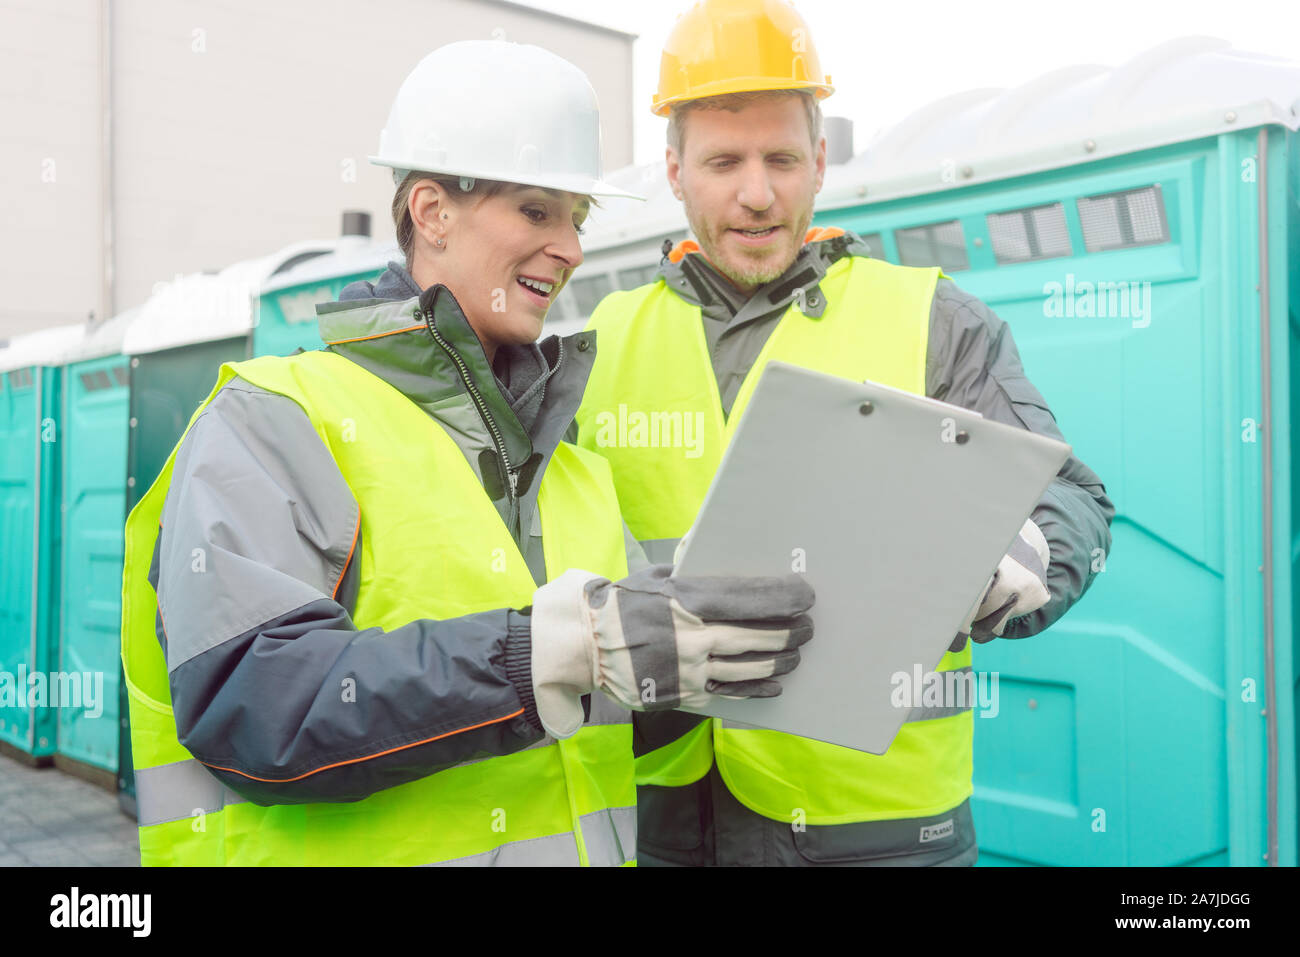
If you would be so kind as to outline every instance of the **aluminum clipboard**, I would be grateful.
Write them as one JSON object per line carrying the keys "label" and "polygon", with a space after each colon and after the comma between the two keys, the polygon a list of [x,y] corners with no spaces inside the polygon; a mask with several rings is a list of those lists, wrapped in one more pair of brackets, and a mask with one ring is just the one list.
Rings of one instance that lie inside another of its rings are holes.
{"label": "aluminum clipboard", "polygon": [[[800,667],[782,678],[783,694],[771,699],[725,700],[700,713],[883,755],[915,707],[917,717],[947,713],[926,707],[916,680],[936,667],[1026,519],[1072,451],[1066,443],[980,417],[978,413],[875,383],[860,383],[774,361],[765,367],[681,552],[674,575],[776,575],[796,571],[805,575],[816,591],[813,640],[802,648]],[[961,705],[948,697],[943,707]]]}

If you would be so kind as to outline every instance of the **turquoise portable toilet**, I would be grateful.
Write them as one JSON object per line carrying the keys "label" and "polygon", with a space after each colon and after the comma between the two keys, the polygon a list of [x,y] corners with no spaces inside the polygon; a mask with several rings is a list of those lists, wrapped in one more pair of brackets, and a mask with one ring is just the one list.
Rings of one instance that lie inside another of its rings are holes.
{"label": "turquoise portable toilet", "polygon": [[61,369],[66,351],[83,335],[83,326],[71,325],[42,330],[17,337],[0,351],[0,751],[30,763],[48,764],[56,748],[57,712],[50,697],[63,689],[59,681],[50,682],[56,669],[58,624],[57,573],[59,558],[59,453],[61,426],[59,420]]}
{"label": "turquoise portable toilet", "polygon": [[974,91],[934,103],[887,131],[822,190],[818,224],[847,226],[873,240],[885,258],[907,265],[941,264],[957,284],[989,304],[1012,329],[1027,375],[1043,394],[1080,458],[1097,472],[1117,510],[1110,557],[1093,556],[1090,590],[1079,605],[1042,635],[976,647],[975,669],[999,675],[1000,705],[996,718],[976,717],[974,812],[983,864],[1296,864],[1296,492],[1291,427],[1298,401],[1293,369],[1300,295],[1299,63],[1232,50],[1225,41],[1189,37],[1163,44],[1114,69],[1068,66],[1016,89]]}
{"label": "turquoise portable toilet", "polygon": [[[1045,398],[1078,456],[1098,474],[1116,508],[1110,556],[1093,556],[1088,594],[1049,630],[1022,641],[997,640],[974,648],[974,670],[996,676],[997,714],[975,717],[974,814],[982,865],[1295,865],[1297,861],[1296,590],[1300,588],[1299,461],[1290,433],[1300,408],[1294,364],[1300,357],[1300,63],[1238,51],[1219,39],[1187,38],[1163,44],[1114,69],[1070,65],[1012,90],[978,90],[947,97],[885,130],[857,155],[828,165],[813,223],[853,229],[879,258],[906,265],[940,265],[958,285],[986,302],[1011,329],[1027,375]],[[678,238],[686,216],[658,191],[640,212],[626,202],[593,211],[579,276],[600,275],[616,289],[619,268],[655,267],[664,241]],[[667,182],[660,163],[647,185]]]}
{"label": "turquoise portable toilet", "polygon": [[122,521],[125,514],[126,464],[129,400],[129,369],[121,348],[126,329],[139,311],[137,307],[85,331],[83,336],[65,352],[61,404],[62,440],[58,443],[61,487],[61,550],[56,590],[58,607],[57,669],[67,680],[80,688],[80,698],[58,709],[56,765],[114,789],[118,763],[120,588],[123,553]]}

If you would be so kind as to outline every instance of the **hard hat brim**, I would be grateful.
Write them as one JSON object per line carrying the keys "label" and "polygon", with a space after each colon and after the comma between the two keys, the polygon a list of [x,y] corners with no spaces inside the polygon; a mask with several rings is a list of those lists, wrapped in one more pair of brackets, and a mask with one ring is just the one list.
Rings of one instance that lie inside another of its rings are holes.
{"label": "hard hat brim", "polygon": [[557,190],[596,197],[616,197],[644,201],[645,197],[616,187],[603,180],[594,180],[582,176],[540,173],[534,176],[521,177],[517,171],[496,173],[479,169],[473,170],[448,168],[430,169],[405,158],[392,158],[369,156],[368,160],[373,164],[393,168],[404,169],[440,175],[463,176]]}
{"label": "hard hat brim", "polygon": [[811,81],[793,81],[785,78],[743,77],[717,81],[695,87],[690,92],[653,100],[652,111],[656,116],[667,117],[674,105],[700,99],[737,93],[789,90],[811,90],[818,99],[824,99],[834,92],[833,85]]}

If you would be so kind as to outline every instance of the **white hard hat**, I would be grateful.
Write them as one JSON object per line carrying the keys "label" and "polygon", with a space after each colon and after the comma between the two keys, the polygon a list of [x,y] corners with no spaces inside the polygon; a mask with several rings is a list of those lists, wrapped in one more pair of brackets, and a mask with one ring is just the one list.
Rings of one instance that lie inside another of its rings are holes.
{"label": "white hard hat", "polygon": [[398,185],[411,170],[462,176],[462,188],[469,188],[465,180],[478,178],[557,189],[583,195],[643,198],[605,183],[601,177],[601,144],[597,98],[584,73],[570,62],[537,46],[498,41],[460,41],[443,46],[423,58],[400,87],[380,138],[378,155],[369,157],[372,163],[393,168]]}

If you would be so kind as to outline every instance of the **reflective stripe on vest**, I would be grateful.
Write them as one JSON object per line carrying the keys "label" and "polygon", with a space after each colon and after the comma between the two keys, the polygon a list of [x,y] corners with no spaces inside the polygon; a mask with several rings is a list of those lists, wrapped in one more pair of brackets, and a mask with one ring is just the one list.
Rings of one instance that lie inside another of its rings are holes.
{"label": "reflective stripe on vest", "polygon": [[[146,577],[176,454],[175,448],[157,480],[127,519],[123,601],[123,657],[129,700],[142,860],[146,864],[410,865],[440,863],[628,863],[634,861],[635,811],[630,715],[594,694],[591,720],[570,740],[547,739],[514,754],[471,761],[355,802],[260,806],[245,800],[209,773],[177,740],[164,655],[153,630],[157,599]],[[216,387],[190,420],[190,427],[223,386],[236,376],[297,401],[330,451],[359,506],[361,525],[360,581],[353,621],[358,629],[392,629],[421,618],[443,619],[490,609],[527,606],[536,587],[521,554],[459,448],[436,421],[382,380],[349,360],[328,352],[308,352],[290,358],[268,357],[222,366]],[[622,527],[608,465],[593,454],[562,443],[545,470],[538,498],[548,578],[576,566],[616,579],[627,575]],[[404,480],[411,475],[437,475],[435,493],[409,494]]]}
{"label": "reflective stripe on vest", "polygon": [[[636,831],[636,808],[620,808],[615,810],[593,812],[580,818],[590,864],[594,866],[620,866],[635,857]],[[469,857],[440,862],[435,866],[541,866],[574,865],[579,864],[574,841],[567,835],[561,834],[503,845],[487,852]]]}
{"label": "reflective stripe on vest", "polygon": [[[930,309],[939,270],[902,267],[861,257],[847,257],[832,265],[820,283],[827,305],[821,317],[809,317],[792,304],[763,347],[741,387],[729,417],[724,416],[698,307],[684,302],[661,281],[603,299],[587,327],[597,331],[598,355],[578,417],[578,444],[609,459],[626,523],[638,540],[651,543],[661,557],[691,527],[734,428],[767,361],[775,359],[856,381],[869,380],[923,395]],[[754,811],[777,820],[823,825],[921,816],[951,809],[971,794],[971,711],[954,709],[941,713],[913,712],[886,755],[872,755],[776,732],[728,726],[716,718],[637,760],[637,783],[681,787],[703,777],[714,762],[735,797]],[[946,653],[937,671],[970,668],[970,643],[960,654]]]}

